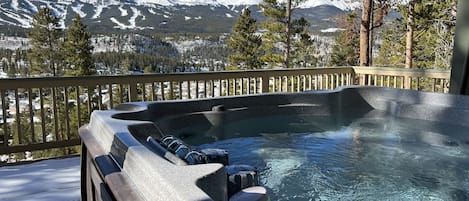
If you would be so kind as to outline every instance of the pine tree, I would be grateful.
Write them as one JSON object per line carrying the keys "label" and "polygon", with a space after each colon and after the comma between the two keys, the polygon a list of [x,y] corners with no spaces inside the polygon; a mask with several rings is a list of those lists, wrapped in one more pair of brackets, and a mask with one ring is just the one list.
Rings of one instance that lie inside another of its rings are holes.
{"label": "pine tree", "polygon": [[66,33],[66,37],[63,46],[64,54],[66,63],[68,68],[67,75],[80,76],[92,75],[96,73],[94,64],[92,54],[93,47],[91,43],[91,34],[86,31],[86,25],[83,24],[79,15],[77,14],[73,20],[72,25],[68,29]]}
{"label": "pine tree", "polygon": [[275,0],[264,0],[259,6],[263,11],[263,13],[266,18],[266,20],[262,23],[262,27],[267,31],[263,34],[262,41],[262,49],[264,53],[260,60],[263,62],[268,63],[270,67],[276,66],[283,63],[282,47],[278,47],[276,43],[285,44],[285,24],[286,8],[279,3]]}
{"label": "pine tree", "polygon": [[329,61],[329,65],[334,66],[354,66],[359,64],[359,60],[360,50],[359,46],[360,36],[360,23],[357,11],[353,11],[352,13],[346,15],[344,18],[340,17],[337,19],[339,26],[345,30],[340,32],[336,39],[336,42],[332,50],[331,56],[331,60]]}
{"label": "pine tree", "polygon": [[[391,26],[387,26],[387,30],[383,31],[382,40],[382,47],[380,48],[378,61],[379,65],[401,65],[405,63],[407,51],[407,66],[410,68],[439,68],[448,69],[450,66],[450,60],[452,53],[452,47],[454,35],[455,19],[454,5],[456,4],[456,0],[435,1],[425,0],[413,0],[412,22],[413,34],[406,36],[407,29],[409,21],[409,4],[404,5],[400,5],[398,11],[402,14],[402,19],[395,20]],[[408,47],[406,52],[405,45],[406,39]]]}
{"label": "pine tree", "polygon": [[400,20],[396,20],[389,24],[388,24],[386,29],[381,32],[378,36],[382,41],[379,47],[379,54],[375,60],[374,65],[379,66],[385,66],[404,67],[405,61],[405,35],[406,29],[405,25]]}
{"label": "pine tree", "polygon": [[233,29],[234,33],[231,37],[228,45],[234,53],[229,56],[229,62],[232,67],[236,67],[240,69],[257,69],[261,67],[260,56],[260,48],[262,41],[260,36],[256,35],[257,26],[256,24],[256,20],[251,17],[251,11],[247,8],[245,8],[242,13],[240,17],[236,23]]}
{"label": "pine tree", "polygon": [[28,34],[32,48],[28,55],[30,60],[31,60],[33,73],[49,73],[54,76],[58,76],[60,74],[58,66],[60,65],[61,58],[62,56],[59,50],[60,37],[62,33],[59,27],[59,18],[53,14],[52,10],[47,7],[41,7],[38,12],[33,18],[32,26],[32,30]]}
{"label": "pine tree", "polygon": [[282,3],[275,0],[265,0],[258,6],[261,8],[266,19],[262,24],[262,26],[266,31],[263,35],[263,46],[264,55],[261,60],[270,64],[270,66],[276,66],[280,64],[283,67],[290,68],[292,61],[296,59],[293,57],[294,45],[294,39],[299,33],[295,31],[295,24],[297,24],[298,20],[306,20],[304,19],[292,19],[294,8],[298,6],[298,5],[305,0],[287,0],[286,2]]}
{"label": "pine tree", "polygon": [[294,20],[291,26],[293,30],[291,30],[295,37],[300,39],[293,42],[290,54],[293,60],[293,63],[302,67],[312,66],[316,66],[317,62],[317,58],[313,57],[314,47],[314,40],[312,40],[310,35],[308,32],[308,28],[309,24],[307,20],[302,17],[302,18]]}

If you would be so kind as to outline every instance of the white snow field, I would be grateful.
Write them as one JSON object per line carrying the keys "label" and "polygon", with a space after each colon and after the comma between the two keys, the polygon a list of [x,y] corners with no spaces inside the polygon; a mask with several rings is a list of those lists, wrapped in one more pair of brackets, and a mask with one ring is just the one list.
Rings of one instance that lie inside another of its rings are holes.
{"label": "white snow field", "polygon": [[8,166],[0,167],[0,201],[76,201],[80,200],[80,157],[74,157],[74,158],[46,160],[29,164],[13,166]]}

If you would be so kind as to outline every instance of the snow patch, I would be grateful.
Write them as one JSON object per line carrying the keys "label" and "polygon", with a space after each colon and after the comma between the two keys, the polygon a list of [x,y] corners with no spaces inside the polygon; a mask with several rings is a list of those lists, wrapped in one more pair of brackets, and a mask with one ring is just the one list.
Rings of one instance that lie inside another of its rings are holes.
{"label": "snow patch", "polygon": [[72,158],[57,160],[47,160],[24,165],[6,166],[0,168],[0,188],[1,196],[0,200],[44,201],[51,200],[80,200],[80,158],[76,157]]}
{"label": "snow patch", "polygon": [[124,6],[119,6],[118,9],[120,10],[121,14],[121,16],[127,16],[128,15],[128,11],[127,10],[122,7]]}
{"label": "snow patch", "polygon": [[185,21],[191,20],[192,18],[188,16],[183,17],[185,18]]}
{"label": "snow patch", "polygon": [[134,12],[134,14],[129,20],[130,25],[126,25],[120,22],[116,19],[113,17],[110,18],[111,21],[117,25],[118,26],[114,26],[114,28],[123,29],[123,30],[128,29],[136,29],[140,30],[149,29],[155,29],[152,27],[144,27],[136,26],[136,21],[135,23],[136,18],[141,14],[139,13],[135,14]]}
{"label": "snow patch", "polygon": [[19,6],[18,0],[12,0],[11,2],[11,6],[14,10],[18,10],[18,6]]}
{"label": "snow patch", "polygon": [[38,8],[28,0],[24,0],[24,2],[26,2],[29,6],[27,7],[35,13],[39,12],[38,11]]}
{"label": "snow patch", "polygon": [[97,6],[95,10],[95,14],[90,18],[94,19],[98,19],[96,18],[100,17],[101,13],[102,13],[103,9],[105,6],[99,5],[101,6]]}
{"label": "snow patch", "polygon": [[[18,14],[3,10],[3,14],[10,18],[11,18],[17,21],[21,27],[26,28],[30,28],[31,26],[32,20],[25,19],[25,18]],[[5,21],[3,22],[8,22],[6,21]],[[16,23],[15,23],[13,24],[18,24]]]}
{"label": "snow patch", "polygon": [[302,8],[310,8],[319,6],[326,5],[334,6],[342,10],[352,10],[360,6],[362,4],[359,2],[343,1],[323,0],[309,0],[302,3],[301,3],[299,7]]}
{"label": "snow patch", "polygon": [[79,15],[80,15],[81,18],[86,17],[87,14],[81,10],[84,5],[82,4],[77,4],[77,6],[71,6],[72,10]]}
{"label": "snow patch", "polygon": [[193,19],[198,20],[202,19],[202,17],[200,16],[198,16]]}
{"label": "snow patch", "polygon": [[319,30],[323,33],[331,33],[336,32],[343,31],[346,29],[338,28],[327,28],[329,29],[325,29]]}
{"label": "snow patch", "polygon": [[148,12],[154,15],[157,13],[151,8],[147,10],[149,11]]}
{"label": "snow patch", "polygon": [[111,17],[110,20],[118,26],[114,26],[114,28],[125,29],[126,29],[130,27],[120,22],[116,19],[113,17]]}
{"label": "snow patch", "polygon": [[135,28],[136,26],[136,21],[137,17],[141,15],[141,13],[137,8],[131,7],[132,13],[133,11],[133,15],[129,20],[130,26]]}
{"label": "snow patch", "polygon": [[226,17],[230,18],[234,18],[233,17],[230,13],[225,13]]}

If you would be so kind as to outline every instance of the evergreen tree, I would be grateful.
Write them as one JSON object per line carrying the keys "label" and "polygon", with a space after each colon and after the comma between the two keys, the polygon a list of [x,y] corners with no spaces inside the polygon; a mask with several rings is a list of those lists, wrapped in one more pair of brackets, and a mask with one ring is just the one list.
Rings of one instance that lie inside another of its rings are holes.
{"label": "evergreen tree", "polygon": [[[455,19],[455,12],[454,5],[456,5],[456,0],[435,1],[425,0],[412,0],[412,21],[413,34],[406,34],[409,20],[409,4],[404,5],[400,5],[398,10],[403,17],[397,20],[383,32],[381,37],[382,41],[378,59],[379,65],[393,65],[397,64],[403,65],[407,55],[407,66],[410,68],[438,68],[446,69],[450,68],[450,59],[452,56],[452,47],[454,35]],[[408,42],[406,51],[406,38]]]}
{"label": "evergreen tree", "polygon": [[[264,0],[259,6],[263,11],[263,13],[266,19],[262,24],[262,28],[266,30],[263,34],[262,40],[262,49],[264,54],[261,58],[261,61],[269,64],[269,66],[276,66],[283,63],[282,49],[285,43],[285,27],[286,7],[274,0]],[[281,47],[276,46],[279,42],[283,46]]]}
{"label": "evergreen tree", "polygon": [[270,64],[270,66],[275,66],[280,64],[284,67],[288,68],[291,67],[291,63],[295,60],[294,55],[295,42],[294,40],[299,33],[297,25],[299,25],[298,21],[306,22],[305,18],[296,19],[292,19],[293,9],[305,0],[288,0],[282,3],[275,0],[265,0],[258,6],[261,8],[266,19],[262,24],[262,26],[266,31],[263,35],[263,46],[264,55],[261,60]]}
{"label": "evergreen tree", "polygon": [[245,8],[242,13],[240,17],[236,23],[233,29],[234,33],[228,43],[228,45],[233,52],[229,57],[229,62],[231,66],[236,67],[240,69],[257,69],[261,67],[260,56],[260,48],[262,41],[260,36],[256,35],[257,26],[256,24],[256,20],[251,17],[251,11],[247,8]]}
{"label": "evergreen tree", "polygon": [[32,47],[29,53],[29,59],[31,60],[33,73],[49,73],[55,76],[60,74],[58,66],[60,65],[61,58],[62,56],[59,50],[59,45],[61,33],[61,29],[59,27],[59,18],[54,15],[52,10],[47,7],[41,7],[38,12],[33,18],[32,24],[32,28],[28,35],[30,40],[30,43]]}
{"label": "evergreen tree", "polygon": [[405,36],[406,28],[404,24],[400,20],[396,20],[386,26],[388,27],[378,35],[381,39],[381,43],[379,47],[379,54],[375,60],[374,65],[379,66],[387,66],[404,67],[405,61]]}
{"label": "evergreen tree", "polygon": [[310,35],[308,32],[308,28],[309,24],[306,19],[302,18],[295,20],[292,24],[292,32],[295,36],[295,38],[300,38],[292,44],[292,48],[291,55],[293,59],[293,63],[302,67],[316,66],[317,62],[317,58],[313,56],[314,50],[314,40],[312,40]]}
{"label": "evergreen tree", "polygon": [[345,31],[340,32],[336,39],[336,42],[332,50],[331,59],[329,65],[334,66],[353,66],[359,64],[359,55],[360,27],[360,22],[358,16],[358,12],[354,11],[343,18],[339,17],[338,20],[339,27],[343,28]]}
{"label": "evergreen tree", "polygon": [[80,76],[92,75],[96,73],[94,64],[92,54],[93,47],[91,43],[91,34],[86,31],[86,25],[83,24],[79,15],[77,14],[73,20],[72,25],[68,29],[66,33],[66,37],[63,46],[64,54],[66,63],[69,70],[66,73],[67,75]]}

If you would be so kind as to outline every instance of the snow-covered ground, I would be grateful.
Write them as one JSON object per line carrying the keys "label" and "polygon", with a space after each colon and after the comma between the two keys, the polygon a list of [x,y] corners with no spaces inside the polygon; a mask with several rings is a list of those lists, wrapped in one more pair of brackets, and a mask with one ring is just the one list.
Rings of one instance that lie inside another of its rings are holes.
{"label": "snow-covered ground", "polygon": [[19,201],[80,201],[80,160],[78,156],[73,158],[52,160],[47,160],[24,165],[0,167],[0,201],[8,201],[12,200]]}

